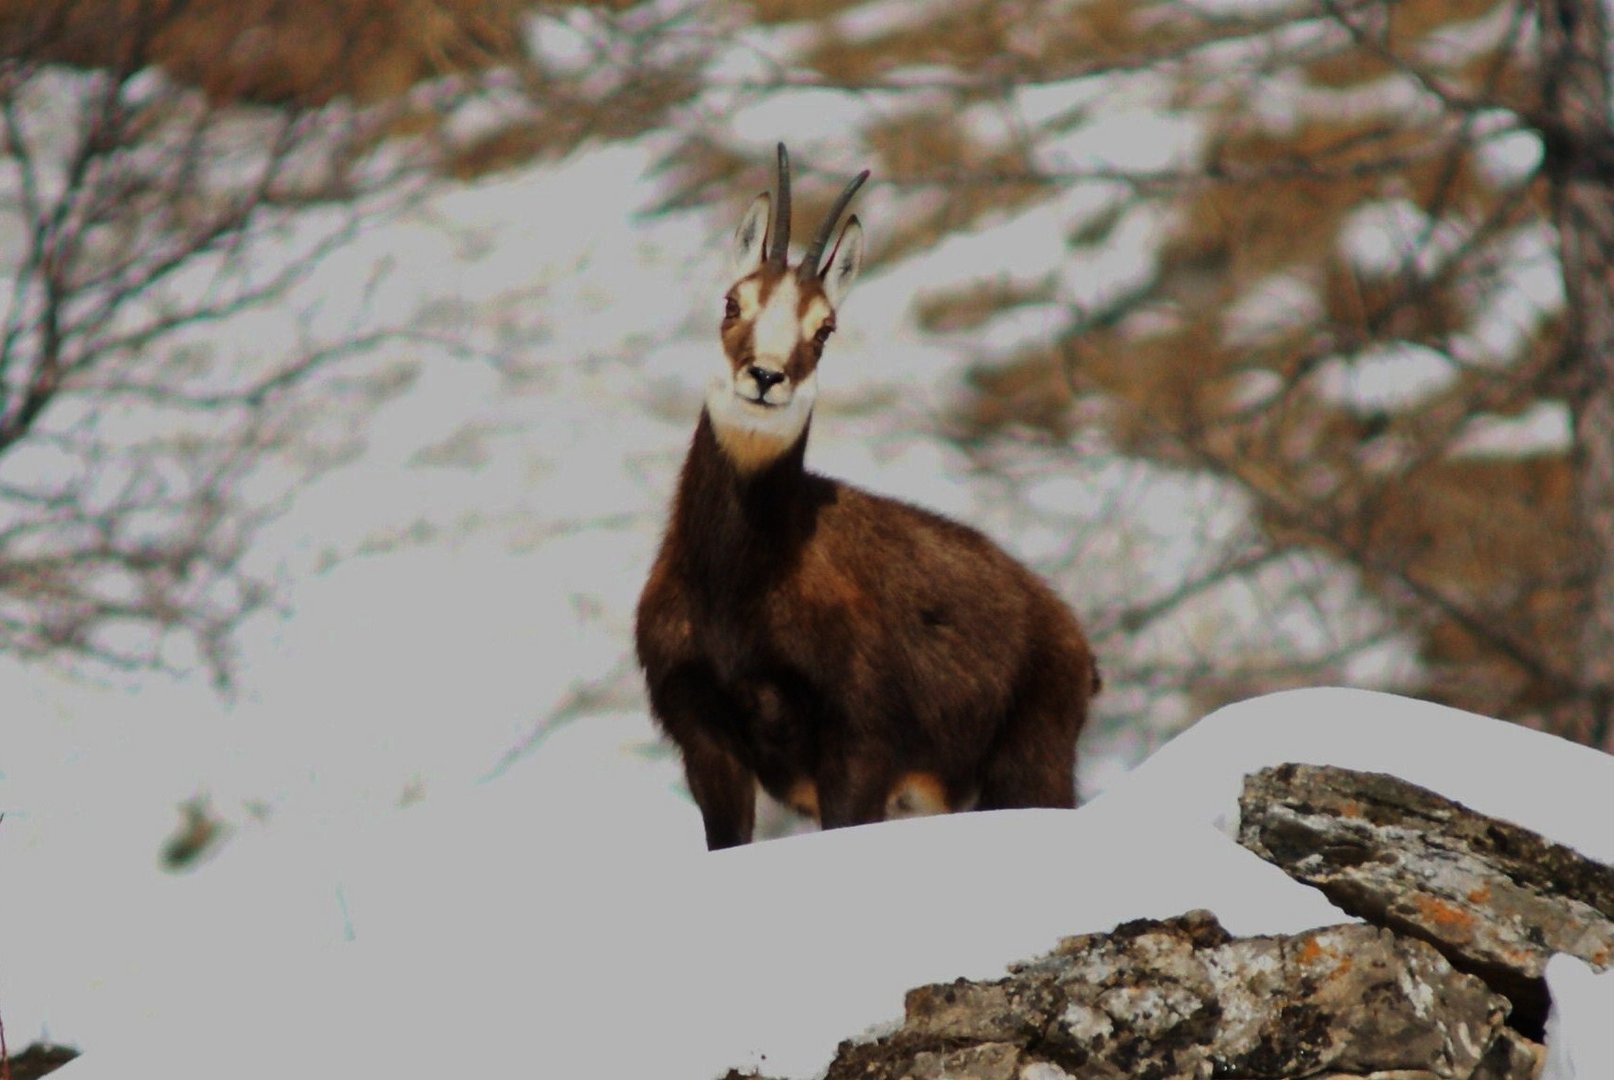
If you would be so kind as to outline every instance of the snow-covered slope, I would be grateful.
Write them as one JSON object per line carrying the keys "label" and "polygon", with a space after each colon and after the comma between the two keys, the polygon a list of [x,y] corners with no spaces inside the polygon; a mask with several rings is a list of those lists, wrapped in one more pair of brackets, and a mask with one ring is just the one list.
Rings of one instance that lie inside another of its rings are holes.
{"label": "snow-covered slope", "polygon": [[[1044,951],[1062,934],[1105,929],[1124,919],[1210,907],[1234,933],[1290,932],[1341,918],[1321,897],[1239,848],[1222,832],[1244,771],[1292,759],[1392,772],[1607,860],[1614,851],[1614,758],[1496,721],[1388,695],[1322,688],[1268,696],[1219,711],[1175,740],[1105,795],[1076,812],[1036,811],[965,815],[791,838],[715,855],[703,854],[694,807],[671,799],[633,819],[597,820],[612,800],[571,793],[537,815],[517,816],[503,796],[463,803],[453,814],[405,815],[327,868],[343,894],[353,941],[327,945],[289,933],[300,898],[275,883],[297,875],[266,872],[260,897],[234,908],[140,909],[125,897],[65,895],[49,881],[23,882],[23,919],[8,886],[0,956],[43,936],[56,941],[58,992],[79,991],[86,1031],[52,1029],[58,1038],[82,1041],[86,1054],[59,1073],[66,1080],[107,1077],[415,1076],[713,1077],[730,1065],[755,1065],[776,1075],[811,1076],[826,1064],[840,1038],[899,1018],[903,991],[921,982],[998,975],[1006,963]],[[1614,976],[1556,964],[1553,1080],[1614,1077]]]}

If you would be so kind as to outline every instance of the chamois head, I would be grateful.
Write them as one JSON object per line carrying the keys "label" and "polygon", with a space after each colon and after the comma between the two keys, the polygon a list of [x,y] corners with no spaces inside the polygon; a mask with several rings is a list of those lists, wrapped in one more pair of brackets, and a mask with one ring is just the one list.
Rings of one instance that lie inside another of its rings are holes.
{"label": "chamois head", "polygon": [[778,206],[770,224],[771,198],[764,192],[751,203],[736,231],[733,243],[735,283],[725,292],[721,336],[725,362],[707,387],[706,406],[720,445],[742,472],[751,472],[774,461],[797,441],[808,423],[816,396],[816,367],[835,324],[835,312],[862,267],[863,230],[855,214],[847,219],[824,260],[823,254],[842,212],[869,174],[866,169],[848,184],[829,212],[800,263],[791,268],[788,259],[791,211],[789,163],[784,144],[778,145]]}

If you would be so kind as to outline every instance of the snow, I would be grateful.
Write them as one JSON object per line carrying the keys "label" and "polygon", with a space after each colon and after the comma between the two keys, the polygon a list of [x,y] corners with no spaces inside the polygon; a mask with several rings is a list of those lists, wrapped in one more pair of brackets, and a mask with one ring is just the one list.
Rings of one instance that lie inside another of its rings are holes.
{"label": "snow", "polygon": [[1165,173],[1175,170],[1191,168],[1202,133],[1199,124],[1186,116],[1164,113],[1152,105],[1129,107],[1123,104],[1091,117],[1087,123],[1042,143],[1038,155],[1073,173],[1090,172],[1097,175]]}
{"label": "snow", "polygon": [[1224,313],[1223,339],[1228,345],[1243,349],[1251,349],[1280,338],[1284,335],[1314,324],[1325,313],[1315,287],[1300,274],[1280,273],[1256,282]]}
{"label": "snow", "polygon": [[[1166,801],[1184,814],[1230,833],[1237,819],[1237,793],[1243,775],[1280,762],[1301,762],[1391,773],[1460,802],[1481,813],[1506,818],[1604,862],[1614,862],[1614,787],[1614,756],[1509,723],[1400,696],[1331,687],[1271,694],[1212,713],[1134,770],[1123,785],[1102,800],[1131,802],[1141,815],[1155,802]],[[1562,798],[1566,790],[1578,793],[1574,800]]]}
{"label": "snow", "polygon": [[833,16],[834,32],[849,42],[863,44],[907,32],[918,30],[948,13],[949,4],[936,0],[917,3],[912,0],[877,0],[871,3],[861,4]]}
{"label": "snow", "polygon": [[1607,972],[1599,974],[1575,957],[1559,953],[1549,960],[1546,970],[1546,980],[1554,1003],[1546,1024],[1547,1060],[1539,1080],[1577,1080],[1614,1075],[1614,1039],[1609,1030],[1609,1018],[1614,1016],[1614,974]]}
{"label": "snow", "polygon": [[1573,444],[1572,418],[1567,404],[1559,401],[1538,401],[1516,415],[1476,414],[1467,421],[1452,447],[1452,454],[1463,457],[1517,458],[1538,454],[1560,454],[1568,452]]}
{"label": "snow", "polygon": [[1500,132],[1480,144],[1477,159],[1487,178],[1497,183],[1523,183],[1538,173],[1544,150],[1539,135],[1533,132],[1515,129]]}
{"label": "snow", "polygon": [[1407,409],[1423,404],[1451,385],[1459,374],[1449,357],[1434,349],[1413,342],[1395,341],[1368,348],[1348,357],[1331,357],[1319,366],[1315,376],[1318,393],[1324,400],[1367,413],[1383,410]]}
{"label": "snow", "polygon": [[1339,243],[1342,253],[1366,274],[1391,274],[1410,263],[1426,269],[1433,261],[1420,246],[1424,239],[1438,233],[1425,211],[1409,199],[1392,199],[1367,204],[1353,211],[1341,232]]}
{"label": "snow", "polygon": [[[517,764],[527,783],[488,788],[447,808],[429,803],[327,849],[261,837],[263,851],[221,854],[207,895],[187,895],[170,880],[144,894],[112,893],[29,873],[10,875],[1,938],[10,1038],[32,1034],[28,1002],[50,1001],[50,1034],[85,1047],[62,1080],[92,1080],[161,1068],[165,1076],[270,1076],[314,1066],[321,1075],[523,1075],[710,1077],[735,1064],[795,1077],[820,1073],[840,1039],[898,1017],[904,990],[926,982],[1001,976],[1005,964],[1046,951],[1061,935],[1104,930],[1125,919],[1209,907],[1234,934],[1294,932],[1343,919],[1322,898],[1227,839],[1242,773],[1289,759],[1390,771],[1604,859],[1614,856],[1614,758],[1516,726],[1394,696],[1336,688],[1276,694],[1220,710],[1175,740],[1107,793],[1078,811],[1017,811],[927,819],[783,839],[711,856],[702,852],[696,812],[666,789],[663,799],[632,802],[558,750]],[[1614,978],[1561,962],[1553,967],[1555,1080],[1611,1076],[1614,1042],[1604,1018]],[[21,828],[0,835],[7,868],[16,867]],[[616,737],[633,739],[638,718],[624,714],[611,723]],[[74,835],[54,831],[53,849]]]}

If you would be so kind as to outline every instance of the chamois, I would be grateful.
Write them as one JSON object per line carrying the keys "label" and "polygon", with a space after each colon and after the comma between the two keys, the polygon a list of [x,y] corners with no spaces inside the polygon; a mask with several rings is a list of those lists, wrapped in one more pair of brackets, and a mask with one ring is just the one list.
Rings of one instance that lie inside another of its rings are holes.
{"label": "chamois", "polygon": [[751,842],[757,786],[831,828],[873,822],[902,810],[1075,806],[1075,742],[1100,679],[1076,617],[1045,583],[976,530],[934,513],[804,470],[819,360],[864,255],[863,230],[855,214],[846,219],[820,268],[827,241],[867,171],[847,184],[797,267],[788,265],[791,202],[788,157],[778,146],[778,202],[771,225],[769,194],[754,199],[734,235],[735,282],[726,292],[720,328],[723,362],[712,378],[675,494],[666,533],[638,605],[635,638],[654,716],[679,749],[711,850]]}

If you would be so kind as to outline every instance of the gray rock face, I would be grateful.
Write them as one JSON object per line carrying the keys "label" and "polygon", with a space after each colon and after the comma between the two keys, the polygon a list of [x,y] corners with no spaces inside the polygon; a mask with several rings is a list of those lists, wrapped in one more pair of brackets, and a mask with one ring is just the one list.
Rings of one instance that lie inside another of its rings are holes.
{"label": "gray rock face", "polygon": [[1049,955],[1016,966],[1004,980],[931,985],[909,992],[901,1030],[871,1043],[843,1043],[826,1076],[831,1080],[917,1080],[933,1077],[1021,1080],[1207,1080],[1214,1076],[1254,1079],[1327,1076],[1381,1080],[1524,1080],[1535,1069],[1535,1049],[1504,1025],[1509,1003],[1477,978],[1455,971],[1433,947],[1372,926],[1350,923],[1297,935],[1231,939],[1208,911],[1163,921],[1139,920],[1109,932],[1065,939]]}
{"label": "gray rock face", "polygon": [[1426,1070],[1439,1077],[1471,1077],[1502,1031],[1509,1005],[1477,978],[1456,972],[1433,948],[1372,926],[1354,924],[1323,928],[1291,937],[1256,937],[1231,942],[1207,956],[1224,1016],[1211,1054],[1221,1074],[1282,1077],[1305,1076],[1324,1068],[1356,1076],[1396,1070]]}
{"label": "gray rock face", "polygon": [[1515,1024],[1538,1036],[1545,1016],[1546,994],[1541,979],[1547,961],[1557,951],[1574,955],[1602,971],[1614,960],[1614,870],[1513,824],[1473,812],[1462,805],[1394,777],[1321,766],[1283,765],[1247,776],[1241,797],[1240,843],[1297,879],[1315,886],[1346,912],[1433,944],[1460,969],[1482,975],[1516,1004]]}

